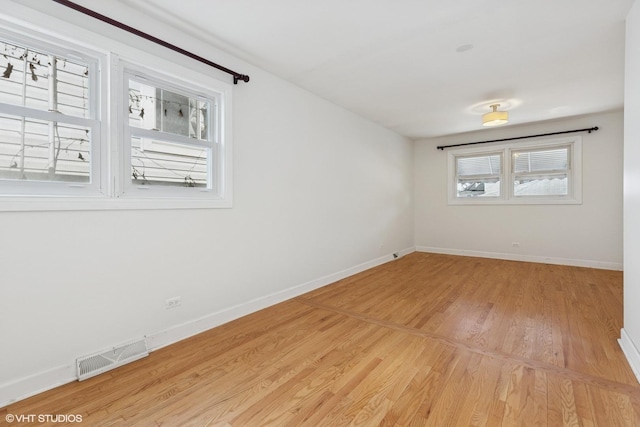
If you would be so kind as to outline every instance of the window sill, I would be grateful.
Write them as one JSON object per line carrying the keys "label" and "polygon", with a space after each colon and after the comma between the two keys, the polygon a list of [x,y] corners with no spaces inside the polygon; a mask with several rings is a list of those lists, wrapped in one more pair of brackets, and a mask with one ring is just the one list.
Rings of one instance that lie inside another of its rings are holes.
{"label": "window sill", "polygon": [[448,199],[448,205],[578,205],[582,204],[582,200],[574,198],[552,198],[546,197],[534,198],[528,197],[530,198],[506,199],[480,199],[474,198],[464,199],[466,198],[458,199]]}
{"label": "window sill", "polygon": [[68,197],[0,197],[0,212],[48,211],[82,211],[105,210],[154,210],[177,209],[207,209],[232,208],[232,200],[228,199],[210,200],[176,199],[135,199],[113,198],[90,198]]}

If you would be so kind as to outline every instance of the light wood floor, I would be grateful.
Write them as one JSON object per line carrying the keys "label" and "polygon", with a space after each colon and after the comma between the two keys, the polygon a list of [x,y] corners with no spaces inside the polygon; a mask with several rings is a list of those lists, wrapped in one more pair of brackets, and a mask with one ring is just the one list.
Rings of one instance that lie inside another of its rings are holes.
{"label": "light wood floor", "polygon": [[8,414],[81,414],[84,426],[140,425],[191,426],[492,426],[640,426],[640,388],[617,343],[622,325],[622,272],[419,253],[415,253],[222,326],[156,352],[139,361],[81,383],[69,384],[0,410],[0,421]]}

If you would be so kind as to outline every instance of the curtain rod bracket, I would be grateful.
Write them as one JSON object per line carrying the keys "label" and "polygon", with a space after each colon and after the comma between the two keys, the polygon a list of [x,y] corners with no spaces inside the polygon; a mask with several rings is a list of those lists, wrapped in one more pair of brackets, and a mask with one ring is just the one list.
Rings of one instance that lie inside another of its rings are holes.
{"label": "curtain rod bracket", "polygon": [[147,40],[210,66],[233,76],[234,85],[240,81],[249,82],[250,79],[248,75],[241,74],[215,63],[186,50],[165,41],[156,37],[101,14],[70,1],[66,0],[52,0],[55,2],[103,22]]}
{"label": "curtain rod bracket", "polygon": [[590,134],[595,131],[599,130],[599,126],[595,126],[595,127],[580,129],[548,133],[516,137],[499,139],[465,143],[440,146],[435,147],[439,150],[443,150],[447,148],[465,146],[471,145],[484,144],[496,142],[501,142],[515,140],[525,139],[529,138],[550,136],[563,134],[583,132],[587,132]]}

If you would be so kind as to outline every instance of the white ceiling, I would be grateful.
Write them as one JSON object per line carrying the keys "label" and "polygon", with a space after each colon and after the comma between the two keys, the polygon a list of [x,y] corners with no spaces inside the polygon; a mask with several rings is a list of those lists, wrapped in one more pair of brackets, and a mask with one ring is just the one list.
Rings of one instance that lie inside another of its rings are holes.
{"label": "white ceiling", "polygon": [[[510,111],[511,125],[617,109],[623,106],[624,54],[624,19],[634,0],[243,0],[120,0],[121,4],[137,9],[165,24],[155,35],[168,35],[166,26],[171,26],[214,45],[356,113],[412,138],[437,136],[481,129],[481,114],[489,111],[488,104],[498,101]],[[98,6],[96,2],[82,1],[87,7]],[[457,51],[466,45],[472,45],[471,50]],[[109,15],[108,5],[104,5],[102,13]]]}

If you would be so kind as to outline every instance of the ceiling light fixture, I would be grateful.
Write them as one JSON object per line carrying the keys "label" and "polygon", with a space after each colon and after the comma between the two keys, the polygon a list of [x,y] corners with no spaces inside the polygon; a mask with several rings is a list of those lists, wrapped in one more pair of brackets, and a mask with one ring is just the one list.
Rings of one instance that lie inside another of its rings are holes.
{"label": "ceiling light fixture", "polygon": [[492,110],[492,111],[483,115],[482,118],[483,126],[497,126],[502,125],[508,123],[508,112],[504,111],[496,111],[500,104],[493,104],[489,106]]}

